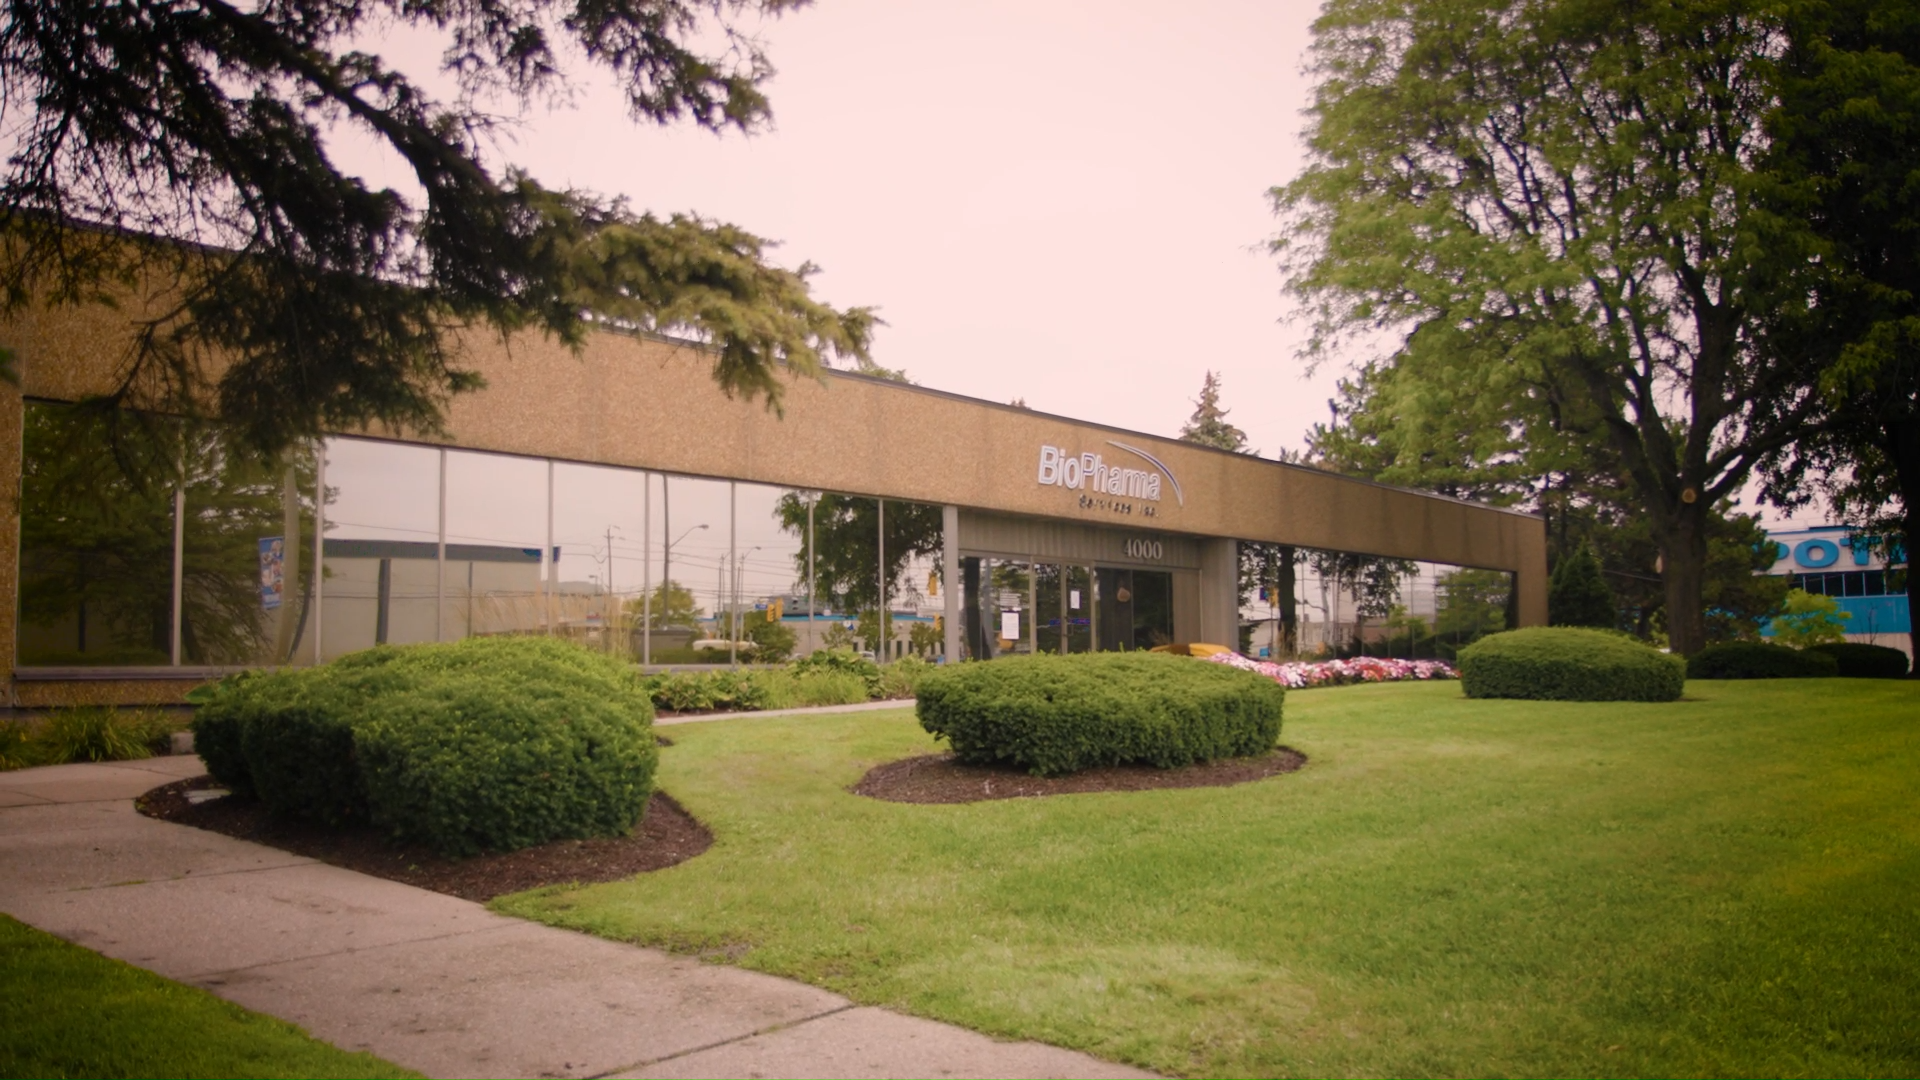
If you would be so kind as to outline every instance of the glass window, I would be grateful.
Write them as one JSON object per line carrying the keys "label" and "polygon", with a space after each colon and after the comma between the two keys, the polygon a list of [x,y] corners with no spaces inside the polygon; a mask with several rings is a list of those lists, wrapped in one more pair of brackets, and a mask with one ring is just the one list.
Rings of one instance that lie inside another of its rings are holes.
{"label": "glass window", "polygon": [[805,612],[807,600],[805,570],[806,494],[767,485],[740,483],[735,486],[735,536],[733,564],[728,580],[729,637],[755,647],[739,659],[777,663],[801,652],[810,624]]}
{"label": "glass window", "polygon": [[726,592],[725,574],[731,556],[730,535],[733,523],[732,494],[728,482],[675,476],[659,477],[658,498],[652,509],[653,548],[658,554],[660,573],[654,580],[651,614],[654,624],[649,636],[652,662],[660,665],[725,661],[728,655],[711,647],[696,649],[695,642],[723,640],[722,600]]}
{"label": "glass window", "polygon": [[1065,570],[1065,603],[1062,617],[1066,622],[1066,652],[1077,653],[1092,651],[1096,647],[1093,622],[1095,607],[1092,576],[1089,568],[1084,566],[1068,566]]}
{"label": "glass window", "polygon": [[179,431],[173,424],[148,417],[125,416],[116,432],[102,414],[68,405],[27,401],[24,414],[20,531],[20,578],[17,659],[22,666],[70,666],[166,665],[172,661],[175,492],[173,481]]}
{"label": "glass window", "polygon": [[435,640],[439,495],[439,450],[368,440],[335,438],[325,441],[326,506],[319,636],[322,659],[331,659],[383,643],[400,644]]}
{"label": "glass window", "polygon": [[624,656],[639,656],[634,634],[646,568],[643,562],[647,474],[634,470],[560,463],[554,466],[554,542],[558,552],[559,581],[555,601],[558,632],[584,644]]}
{"label": "glass window", "polygon": [[1864,582],[1863,595],[1870,596],[1878,596],[1885,595],[1886,591],[1885,572],[1881,570],[1865,571],[1863,577]]}
{"label": "glass window", "polygon": [[296,450],[279,465],[255,463],[226,452],[216,437],[195,438],[188,454],[182,537],[181,640],[183,663],[190,665],[234,666],[312,663],[312,648],[303,635],[312,603],[312,541],[315,470],[311,448]]}
{"label": "glass window", "polygon": [[544,633],[562,617],[555,570],[561,577],[576,572],[571,562],[552,567],[543,553],[549,538],[549,464],[546,460],[449,450],[446,465],[446,637]]}

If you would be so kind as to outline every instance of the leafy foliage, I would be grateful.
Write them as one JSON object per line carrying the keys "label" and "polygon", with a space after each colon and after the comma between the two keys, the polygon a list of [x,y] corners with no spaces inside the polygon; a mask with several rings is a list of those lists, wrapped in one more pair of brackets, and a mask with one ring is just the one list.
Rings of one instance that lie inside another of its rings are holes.
{"label": "leafy foliage", "polygon": [[766,619],[756,612],[746,615],[746,638],[754,643],[753,659],[758,663],[776,663],[784,661],[790,657],[797,644],[797,637],[794,631],[779,621]]}
{"label": "leafy foliage", "polygon": [[650,600],[636,598],[625,602],[624,607],[637,625],[650,615],[654,629],[669,627],[694,627],[699,621],[700,611],[690,590],[676,581],[664,581],[654,587]]}
{"label": "leafy foliage", "polygon": [[915,697],[919,686],[927,675],[937,669],[935,665],[921,656],[909,655],[887,665],[881,669],[880,680],[875,695],[880,700],[901,700]]}
{"label": "leafy foliage", "polygon": [[[1830,423],[1772,456],[1767,495],[1784,506],[1802,505],[1819,492],[1844,520],[1888,548],[1920,541],[1920,191],[1913,178],[1920,170],[1920,12],[1895,0],[1801,0],[1785,7],[1787,47],[1774,67],[1780,99],[1768,125],[1772,141],[1763,162],[1769,183],[1764,193],[1782,214],[1805,219],[1821,242],[1820,258],[1803,263],[1797,275],[1814,301],[1780,310],[1765,342],[1784,356],[1809,358],[1820,367],[1819,392]],[[1920,588],[1908,583],[1909,602],[1920,608]],[[1910,639],[1920,647],[1920,623]]]}
{"label": "leafy foliage", "polygon": [[79,706],[55,711],[35,730],[28,733],[19,751],[23,764],[49,765],[70,763],[149,759],[176,726],[171,716],[158,709],[122,709],[109,706]]}
{"label": "leafy foliage", "polygon": [[1838,602],[1829,596],[1812,594],[1798,588],[1787,592],[1781,613],[1772,620],[1773,639],[1779,644],[1794,648],[1805,648],[1811,645],[1841,642],[1845,640],[1845,625],[1852,615],[1839,610]]}
{"label": "leafy foliage", "polygon": [[[808,296],[809,265],[787,271],[767,261],[767,242],[735,227],[681,214],[663,220],[583,192],[549,190],[525,172],[487,160],[495,115],[566,92],[569,55],[614,75],[636,120],[750,130],[768,117],[761,85],[772,71],[755,42],[732,25],[742,13],[779,14],[795,0],[646,0],[631,4],[292,0],[267,6],[19,3],[0,22],[0,101],[14,141],[0,187],[5,254],[0,301],[84,302],[126,287],[156,287],[166,294],[152,313],[139,315],[119,397],[189,415],[218,412],[264,457],[302,436],[378,422],[398,430],[437,430],[446,397],[480,385],[462,363],[462,329],[537,330],[577,345],[594,324],[690,333],[713,348],[715,378],[727,392],[780,400],[782,371],[816,373],[828,355],[864,357],[874,320],[866,310],[837,311]],[[443,34],[442,69],[459,87],[445,102],[364,46],[395,26]],[[329,147],[343,130],[368,138],[405,172],[419,194],[376,188],[337,165]]]}
{"label": "leafy foliage", "polygon": [[963,762],[1011,764],[1045,777],[1104,766],[1135,763],[1167,768],[1272,750],[1279,737],[1285,691],[1271,679],[1224,665],[1150,653],[1127,653],[1014,656],[985,663],[951,665],[929,672],[919,685],[917,711],[922,727],[946,740]]}
{"label": "leafy foliage", "polygon": [[647,676],[643,685],[654,705],[663,711],[680,712],[754,710],[768,708],[770,699],[759,672],[750,671],[711,671],[665,672]]}
{"label": "leafy foliage", "polygon": [[1512,482],[1535,489],[1555,472],[1607,478],[1631,497],[1663,557],[1668,637],[1683,654],[1706,643],[1702,582],[1709,508],[1738,490],[1759,461],[1802,435],[1819,416],[1803,360],[1754,347],[1765,321],[1794,299],[1781,280],[1815,249],[1804,222],[1759,204],[1753,170],[1771,97],[1763,79],[1779,33],[1766,11],[1722,0],[1647,6],[1565,0],[1528,5],[1465,0],[1335,0],[1315,25],[1314,59],[1319,81],[1309,135],[1313,163],[1274,196],[1288,223],[1276,246],[1288,262],[1291,289],[1318,324],[1313,348],[1321,357],[1353,338],[1382,348],[1356,375],[1369,420],[1362,433],[1389,467],[1463,485]]}
{"label": "leafy foliage", "polygon": [[1607,586],[1598,561],[1590,547],[1582,546],[1561,560],[1550,578],[1548,606],[1551,625],[1611,629],[1615,627],[1618,616],[1612,591]]}
{"label": "leafy foliage", "polygon": [[792,664],[795,673],[803,676],[823,672],[838,672],[858,677],[866,684],[870,696],[877,694],[881,684],[881,669],[878,664],[849,649],[829,648],[817,650]]}
{"label": "leafy foliage", "polygon": [[[780,498],[775,511],[782,529],[800,539],[795,557],[797,580],[804,585],[811,567],[822,604],[840,612],[876,609],[879,601],[880,507],[878,500],[859,496],[789,492]],[[910,559],[939,555],[944,542],[943,511],[938,505],[887,499],[884,510],[887,589],[889,600],[901,594],[903,576]],[[814,502],[812,536],[809,541],[808,502]]]}
{"label": "leafy foliage", "polygon": [[1439,579],[1435,627],[1435,636],[1449,642],[1470,642],[1486,635],[1506,630],[1505,617],[1512,585],[1510,575],[1501,571],[1463,569],[1448,573]]}
{"label": "leafy foliage", "polygon": [[652,793],[657,752],[652,735],[652,709],[640,678],[628,664],[566,643],[544,638],[472,638],[454,644],[375,648],[317,668],[238,675],[198,692],[195,738],[212,774],[237,791],[256,792],[274,811],[326,822],[365,820],[451,855],[521,848],[559,838],[622,834],[633,828]]}
{"label": "leafy foliage", "polygon": [[[182,657],[191,664],[236,664],[257,661],[277,643],[260,609],[257,540],[284,532],[283,468],[258,465],[235,454],[212,433],[144,413],[115,418],[90,408],[31,401],[25,408],[20,511],[22,556],[21,619],[28,624],[54,625],[70,619],[77,632],[69,650],[27,649],[21,659],[32,664],[165,663],[170,653],[175,481],[183,487],[187,514],[182,569]],[[312,491],[311,461],[294,460],[296,490]],[[297,606],[308,567],[299,581],[288,581],[289,603]],[[302,528],[311,528],[311,506],[298,506]]]}
{"label": "leafy foliage", "polygon": [[1687,660],[1687,676],[1696,679],[1750,679],[1832,677],[1838,674],[1837,660],[1828,655],[1761,642],[1727,642],[1710,646]]}
{"label": "leafy foliage", "polygon": [[1686,662],[1617,633],[1570,627],[1533,627],[1491,635],[1459,652],[1458,667],[1464,692],[1471,698],[1513,698],[1574,701],[1673,701],[1681,697],[1687,672]]}
{"label": "leafy foliage", "polygon": [[1909,673],[1910,661],[1906,654],[1898,649],[1866,643],[1837,642],[1818,644],[1808,647],[1805,652],[1830,656],[1836,661],[1838,676],[1848,678],[1903,678]]}

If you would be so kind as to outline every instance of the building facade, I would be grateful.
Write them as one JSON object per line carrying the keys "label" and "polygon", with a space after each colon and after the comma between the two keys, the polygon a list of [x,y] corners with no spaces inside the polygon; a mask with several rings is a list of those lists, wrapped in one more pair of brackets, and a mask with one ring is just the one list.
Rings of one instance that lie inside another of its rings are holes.
{"label": "building facade", "polygon": [[1895,550],[1890,560],[1864,539],[1857,543],[1846,526],[1819,526],[1809,528],[1769,531],[1769,540],[1774,544],[1776,560],[1767,573],[1789,578],[1793,587],[1832,598],[1846,618],[1847,640],[1898,648],[1911,654],[1911,616],[1904,577],[1909,565],[1904,552]]}
{"label": "building facade", "polygon": [[711,381],[712,356],[693,344],[599,332],[578,353],[538,337],[467,342],[466,361],[488,387],[453,400],[440,438],[379,430],[343,432],[298,450],[274,470],[225,461],[214,441],[191,453],[169,491],[116,477],[95,415],[72,404],[112,390],[144,303],[28,310],[0,329],[22,372],[19,386],[0,389],[0,473],[16,494],[0,536],[0,657],[13,705],[177,700],[188,686],[240,665],[314,663],[378,641],[448,640],[472,633],[558,633],[593,626],[602,641],[638,640],[646,661],[653,641],[770,596],[808,594],[811,508],[823,491],[873,505],[884,608],[939,615],[938,654],[977,659],[1013,652],[1144,648],[1163,641],[1235,642],[1240,624],[1238,543],[1254,540],[1508,572],[1521,625],[1545,623],[1545,528],[1534,516],[842,372],[791,381],[780,412],[723,395]]}

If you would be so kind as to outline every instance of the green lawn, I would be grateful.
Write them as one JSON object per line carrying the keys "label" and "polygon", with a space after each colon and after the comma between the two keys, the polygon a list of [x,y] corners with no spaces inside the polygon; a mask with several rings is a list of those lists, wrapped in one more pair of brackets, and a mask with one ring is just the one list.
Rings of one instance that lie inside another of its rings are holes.
{"label": "green lawn", "polygon": [[522,894],[496,902],[504,910],[617,938],[702,952],[892,1007],[1002,1035],[1038,1039],[1169,1072],[1205,1074],[1920,1075],[1920,681],[1692,682],[1679,704],[1582,704],[1465,701],[1456,683],[1367,686],[1291,693],[1283,740],[1311,757],[1304,771],[1241,787],[928,806],[885,804],[845,792],[869,765],[933,748],[907,711],[682,725],[663,754],[662,785],[717,833],[715,848],[687,864],[620,883]]}
{"label": "green lawn", "polygon": [[6,1013],[0,1028],[0,1077],[413,1077],[418,1075],[365,1053],[350,1053],[311,1038],[294,1025],[249,1011],[205,993],[69,944],[0,914],[0,1006]]}

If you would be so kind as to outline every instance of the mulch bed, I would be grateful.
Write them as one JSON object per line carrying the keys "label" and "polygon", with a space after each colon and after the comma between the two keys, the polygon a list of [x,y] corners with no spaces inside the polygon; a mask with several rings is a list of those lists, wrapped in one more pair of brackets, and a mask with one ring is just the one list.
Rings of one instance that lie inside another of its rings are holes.
{"label": "mulch bed", "polygon": [[635,833],[626,837],[558,841],[517,851],[452,860],[421,845],[395,842],[383,831],[370,826],[338,828],[272,816],[258,799],[231,795],[193,803],[186,792],[221,788],[209,775],[157,787],[136,800],[139,811],[151,817],[205,829],[371,875],[475,901],[549,884],[606,882],[678,864],[705,852],[713,842],[712,834],[668,796],[656,791]]}
{"label": "mulch bed", "polygon": [[1094,769],[1058,777],[1036,777],[1012,767],[962,764],[950,752],[904,759],[874,767],[851,790],[856,794],[901,803],[946,804],[1079,793],[1125,791],[1237,785],[1299,770],[1306,762],[1305,754],[1282,746],[1258,757],[1225,759],[1172,769],[1160,769],[1147,766],[1122,766]]}

